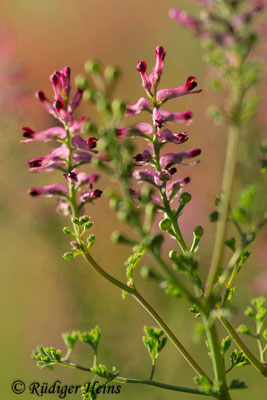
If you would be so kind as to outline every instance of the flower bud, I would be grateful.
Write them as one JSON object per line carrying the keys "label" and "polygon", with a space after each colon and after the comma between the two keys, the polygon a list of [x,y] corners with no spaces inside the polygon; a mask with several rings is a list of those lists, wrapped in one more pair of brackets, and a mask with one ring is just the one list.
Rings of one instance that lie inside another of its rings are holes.
{"label": "flower bud", "polygon": [[120,75],[120,71],[118,67],[114,66],[107,66],[104,72],[105,80],[106,80],[108,84],[114,84],[118,79]]}
{"label": "flower bud", "polygon": [[195,238],[201,238],[203,236],[204,232],[204,230],[202,226],[196,226],[194,230],[194,234]]}
{"label": "flower bud", "polygon": [[101,65],[99,61],[93,60],[89,60],[85,62],[84,68],[87,73],[92,74],[98,74],[100,73]]}
{"label": "flower bud", "polygon": [[166,219],[161,220],[159,224],[160,229],[164,231],[169,231],[167,230],[171,229],[172,224],[170,220],[168,218],[164,218]]}
{"label": "flower bud", "polygon": [[192,197],[189,193],[185,192],[181,194],[180,198],[180,202],[183,203],[188,203],[190,202]]}

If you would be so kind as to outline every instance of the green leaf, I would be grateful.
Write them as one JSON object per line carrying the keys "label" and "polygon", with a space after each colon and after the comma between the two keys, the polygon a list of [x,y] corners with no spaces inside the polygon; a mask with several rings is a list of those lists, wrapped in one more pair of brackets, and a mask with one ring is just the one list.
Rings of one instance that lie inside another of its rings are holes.
{"label": "green leaf", "polygon": [[140,244],[134,247],[133,248],[133,253],[128,259],[125,263],[126,271],[127,284],[132,287],[133,287],[134,283],[133,282],[133,274],[135,269],[147,250],[148,244],[147,240],[143,240]]}
{"label": "green leaf", "polygon": [[237,329],[237,332],[240,333],[244,334],[249,335],[251,334],[247,326],[243,324],[241,325],[239,325]]}
{"label": "green leaf", "polygon": [[222,354],[224,355],[230,347],[231,345],[232,340],[230,336],[227,336],[227,337],[223,339],[221,344]]}
{"label": "green leaf", "polygon": [[167,287],[166,285],[165,292],[166,294],[174,297],[179,298],[182,296],[182,293],[178,286],[172,283],[168,282],[167,283]]}
{"label": "green leaf", "polygon": [[193,278],[193,279],[199,288],[202,289],[202,283],[200,280],[198,273],[198,262],[194,259],[192,254],[189,252],[183,253],[185,254],[180,254],[174,250],[171,250],[169,254],[169,258],[173,261],[173,267],[183,273]]}
{"label": "green leaf", "polygon": [[197,384],[201,392],[208,394],[212,392],[212,385],[209,381],[208,378],[202,376],[198,376],[194,378],[195,383]]}
{"label": "green leaf", "polygon": [[143,340],[144,344],[148,350],[149,353],[152,360],[153,365],[154,364],[158,357],[160,352],[165,346],[167,341],[166,337],[161,338],[163,334],[163,330],[158,328],[150,327],[145,326],[144,329],[146,336],[143,336]]}
{"label": "green leaf", "polygon": [[266,328],[263,332],[263,337],[265,340],[266,342],[267,340],[267,330]]}
{"label": "green leaf", "polygon": [[56,349],[52,347],[47,347],[39,346],[33,355],[35,360],[37,360],[37,366],[42,367],[53,365],[60,363],[61,359],[61,350]]}
{"label": "green leaf", "polygon": [[71,333],[63,333],[62,336],[63,340],[65,344],[68,349],[73,349],[73,348],[79,337],[79,333],[78,331],[74,331]]}
{"label": "green leaf", "polygon": [[63,254],[63,258],[66,260],[71,260],[75,258],[75,253],[70,252],[66,252]]}
{"label": "green leaf", "polygon": [[247,388],[247,386],[245,382],[243,381],[238,380],[240,379],[234,379],[231,383],[229,387],[229,389],[240,389]]}
{"label": "green leaf", "polygon": [[234,237],[232,237],[230,238],[225,240],[225,243],[234,253],[236,249],[236,241]]}
{"label": "green leaf", "polygon": [[84,215],[80,217],[79,220],[80,225],[82,225],[89,222],[90,220],[90,216],[86,215]]}
{"label": "green leaf", "polygon": [[245,356],[244,357],[243,351],[234,350],[231,354],[230,357],[230,361],[231,359],[232,366],[241,365],[245,365],[249,364],[249,362]]}
{"label": "green leaf", "polygon": [[209,216],[210,222],[214,222],[218,221],[219,217],[219,215],[218,211],[213,211]]}
{"label": "green leaf", "polygon": [[95,241],[96,237],[96,235],[94,234],[92,234],[88,236],[87,241],[87,248],[90,249],[93,245]]}
{"label": "green leaf", "polygon": [[94,350],[96,353],[97,351],[97,350],[101,336],[101,331],[98,325],[96,327],[92,329],[88,332],[84,332],[79,334],[79,340],[90,345]]}
{"label": "green leaf", "polygon": [[64,233],[68,235],[73,235],[74,234],[72,230],[70,230],[72,229],[68,227],[64,227],[63,230]]}
{"label": "green leaf", "polygon": [[118,369],[114,366],[112,367],[112,371],[110,372],[108,372],[107,368],[105,365],[99,364],[92,368],[91,369],[92,372],[98,376],[102,378],[104,378],[109,382],[115,379],[119,374],[119,373]]}

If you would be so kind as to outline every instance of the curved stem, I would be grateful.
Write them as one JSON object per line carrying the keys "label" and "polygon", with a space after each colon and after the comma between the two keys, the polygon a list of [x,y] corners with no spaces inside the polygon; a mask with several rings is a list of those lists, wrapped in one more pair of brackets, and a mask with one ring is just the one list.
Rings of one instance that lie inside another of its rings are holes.
{"label": "curved stem", "polygon": [[203,376],[210,380],[203,370],[199,366],[187,351],[170,329],[153,308],[137,291],[135,288],[129,287],[120,281],[113,277],[101,268],[89,253],[83,248],[83,254],[85,258],[97,273],[114,285],[127,292],[133,296],[152,317],[156,321],[178,350],[183,356],[190,365],[197,373],[198,375]]}
{"label": "curved stem", "polygon": [[208,276],[206,292],[206,297],[209,298],[213,288],[215,282],[217,277],[218,270],[221,264],[223,253],[227,222],[229,207],[233,184],[235,173],[237,157],[239,137],[239,131],[240,129],[238,125],[234,125],[230,129],[228,140],[225,167],[222,186],[222,197],[220,206],[219,211],[219,220],[217,224],[215,240],[214,249],[212,257],[211,264]]}
{"label": "curved stem", "polygon": [[243,352],[253,366],[266,378],[267,378],[267,367],[256,358],[248,348],[240,337],[237,333],[235,329],[227,318],[220,316],[219,318],[222,323],[227,331],[233,339],[237,345]]}
{"label": "curved stem", "polygon": [[186,360],[199,376],[201,376],[205,377],[211,382],[209,378],[206,374],[199,366],[187,351],[181,343],[166,324],[156,312],[144,298],[135,290],[135,291],[132,295],[142,306],[152,317],[159,325],[174,345]]}

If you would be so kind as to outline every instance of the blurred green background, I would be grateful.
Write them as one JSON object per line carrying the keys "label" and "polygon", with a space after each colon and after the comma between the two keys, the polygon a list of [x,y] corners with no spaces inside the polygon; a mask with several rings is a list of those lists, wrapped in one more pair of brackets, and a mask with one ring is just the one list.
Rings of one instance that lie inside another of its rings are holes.
{"label": "blurred green background", "polygon": [[[37,130],[44,129],[52,123],[34,97],[34,92],[40,88],[50,95],[49,74],[65,65],[71,65],[73,76],[83,71],[83,64],[89,58],[101,59],[104,64],[116,64],[122,68],[123,76],[117,91],[118,95],[133,104],[143,94],[135,67],[137,59],[145,59],[152,68],[154,61],[154,47],[160,43],[166,48],[167,54],[162,87],[180,86],[189,75],[196,75],[203,94],[172,101],[169,108],[173,111],[194,110],[194,120],[189,129],[190,140],[183,148],[202,147],[201,163],[193,168],[189,167],[185,173],[193,179],[188,189],[194,198],[182,218],[182,228],[188,241],[195,225],[204,225],[205,233],[200,251],[202,274],[206,274],[206,268],[211,252],[215,226],[210,223],[208,217],[214,206],[214,197],[219,192],[224,155],[225,130],[214,126],[206,116],[207,107],[215,100],[209,89],[209,70],[202,60],[202,51],[199,43],[190,33],[169,20],[167,14],[170,7],[177,6],[193,9],[193,3],[175,0],[130,0],[45,0],[1,0],[1,29],[9,34],[0,41],[1,82],[7,83],[4,76],[20,66],[24,73],[1,89],[1,189],[0,203],[2,263],[1,274],[1,360],[2,368],[0,389],[1,397],[6,400],[38,398],[28,394],[19,396],[11,393],[10,384],[18,378],[28,383],[35,381],[52,383],[57,379],[70,384],[80,384],[87,381],[86,373],[57,368],[52,372],[37,369],[31,358],[31,350],[39,344],[63,348],[61,333],[73,330],[87,330],[99,324],[103,333],[98,361],[119,367],[122,376],[147,378],[150,368],[149,357],[142,343],[143,324],[155,324],[138,304],[129,298],[122,302],[120,291],[102,280],[80,259],[68,263],[62,259],[62,253],[68,249],[68,242],[62,233],[62,227],[68,222],[55,214],[54,200],[38,199],[34,200],[27,195],[27,188],[55,180],[55,176],[28,174],[25,160],[46,153],[45,145],[20,145],[20,127],[25,125]],[[188,304],[166,296],[154,286],[138,277],[137,284],[140,290],[169,324],[188,350],[208,369],[210,365],[205,344],[192,342],[195,322],[194,316],[188,312]],[[93,252],[99,263],[118,277],[124,278],[123,263],[131,250],[111,244],[110,233],[119,227],[126,232],[127,228],[118,223],[114,214],[108,208],[108,199],[104,197],[87,211],[94,218],[97,240]],[[169,342],[158,363],[155,379],[173,384],[192,386],[192,370]],[[251,283],[256,274],[262,274],[267,252],[265,231],[254,246],[254,253],[241,276],[240,295],[234,305],[244,308],[254,292]],[[168,399],[193,399],[197,396],[176,393],[148,387],[131,385],[123,387],[119,398],[130,400],[140,398],[159,400]],[[249,390],[233,392],[233,399],[249,399],[253,396],[263,400],[267,385],[251,366],[231,373],[233,378],[248,379]],[[92,355],[85,345],[78,345],[73,361],[90,364]],[[258,169],[258,160],[250,155],[249,166],[253,172]],[[94,115],[89,106],[84,105],[81,115]],[[242,323],[242,312],[236,314],[235,325]],[[167,241],[165,248],[166,255],[173,244]],[[107,183],[104,177],[99,187],[104,188]],[[57,398],[48,394],[44,399]],[[76,396],[70,395],[66,398],[70,400]],[[21,91],[23,97],[18,101]]]}

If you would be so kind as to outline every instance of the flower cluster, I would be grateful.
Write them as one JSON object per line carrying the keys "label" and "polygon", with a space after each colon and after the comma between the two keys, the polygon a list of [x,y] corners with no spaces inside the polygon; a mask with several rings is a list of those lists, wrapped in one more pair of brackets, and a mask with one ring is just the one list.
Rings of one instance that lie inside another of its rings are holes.
{"label": "flower cluster", "polygon": [[[99,155],[96,149],[97,141],[97,137],[91,137],[84,139],[80,134],[86,134],[86,119],[84,116],[80,121],[74,120],[73,113],[80,103],[83,96],[83,90],[78,87],[74,97],[70,99],[71,83],[70,77],[71,72],[69,67],[65,67],[61,70],[56,72],[50,76],[50,80],[54,94],[54,102],[50,101],[42,91],[38,91],[36,95],[41,104],[49,114],[51,114],[62,125],[52,127],[42,131],[35,131],[28,127],[23,127],[23,138],[22,143],[37,142],[47,142],[52,140],[60,145],[55,148],[47,155],[35,158],[31,158],[28,162],[29,172],[49,172],[55,170],[61,171],[62,175],[65,179],[67,185],[62,183],[56,183],[51,185],[31,188],[28,193],[34,197],[40,196],[49,197],[54,195],[59,196],[57,207],[57,211],[63,215],[68,215],[73,211],[77,213],[82,214],[84,210],[84,205],[100,197],[102,192],[98,189],[93,189],[94,184],[98,179],[98,175],[77,171],[78,167],[90,163],[93,157],[104,159],[104,157]],[[76,192],[82,190],[78,205],[76,207]],[[78,210],[70,210],[75,206]]]}
{"label": "flower cluster", "polygon": [[[157,46],[155,50],[156,62],[150,76],[147,72],[147,62],[138,60],[137,69],[141,77],[142,85],[148,98],[142,97],[134,104],[127,105],[126,116],[137,115],[143,111],[147,111],[152,115],[153,125],[146,123],[139,123],[134,129],[126,128],[118,130],[118,137],[133,137],[137,136],[142,137],[148,142],[148,148],[134,156],[136,168],[131,175],[140,182],[147,182],[151,184],[166,196],[166,200],[170,202],[180,193],[183,186],[190,181],[189,177],[176,179],[175,175],[179,165],[193,165],[195,162],[188,164],[186,160],[194,158],[200,154],[201,150],[196,148],[186,151],[162,154],[161,152],[165,145],[169,143],[180,145],[188,140],[188,132],[173,132],[165,127],[168,122],[177,123],[182,123],[188,125],[192,122],[192,111],[178,112],[171,112],[161,109],[161,106],[169,100],[181,97],[189,94],[200,93],[202,90],[194,90],[197,85],[196,79],[193,75],[189,77],[184,85],[176,88],[157,90],[163,71],[165,55],[165,49],[161,46]],[[159,205],[161,201],[156,196],[152,196],[151,200],[155,203]],[[132,190],[133,195],[137,198],[141,196],[141,192],[137,190]]]}
{"label": "flower cluster", "polygon": [[[241,39],[244,33],[247,34],[249,26],[254,22],[255,16],[264,11],[266,4],[266,0],[252,0],[245,2],[241,0],[236,0],[224,2],[217,2],[214,0],[200,0],[203,5],[203,8],[199,18],[189,15],[186,11],[176,8],[169,10],[169,17],[184,26],[190,29],[198,36],[214,40],[219,44],[227,47],[232,45],[237,38]],[[247,3],[245,7],[243,3]]]}

